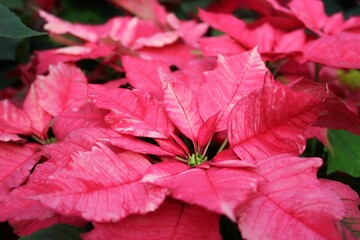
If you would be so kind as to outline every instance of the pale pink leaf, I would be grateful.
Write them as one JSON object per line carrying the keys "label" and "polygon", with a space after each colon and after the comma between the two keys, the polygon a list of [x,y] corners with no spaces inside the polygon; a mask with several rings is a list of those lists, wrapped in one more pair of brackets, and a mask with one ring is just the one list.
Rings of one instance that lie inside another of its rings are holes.
{"label": "pale pink leaf", "polygon": [[77,111],[87,103],[87,81],[85,75],[76,67],[72,65],[68,65],[61,63],[50,67],[48,76],[38,76],[34,83],[39,102],[42,108],[53,116],[55,116],[66,110],[70,110]]}
{"label": "pale pink leaf", "polygon": [[62,170],[56,172],[48,178],[46,183],[39,188],[39,193],[31,198],[41,201],[42,204],[51,208],[64,215],[80,216],[85,219],[99,222],[118,221],[124,218],[130,214],[139,213],[146,213],[150,211],[154,211],[163,201],[166,195],[165,189],[148,184],[139,182],[143,175],[147,170],[151,164],[143,156],[129,152],[125,152],[117,155],[104,145],[99,145],[93,147],[91,152],[77,152],[72,155],[72,161]]}
{"label": "pale pink leaf", "polygon": [[205,120],[219,112],[223,112],[219,116],[218,123],[216,131],[226,130],[227,128],[230,113],[235,104],[241,99],[253,91],[262,87],[267,69],[262,61],[260,56],[256,49],[237,55],[228,56],[218,55],[217,69],[204,73],[205,81],[199,91],[200,93],[197,100],[201,116]]}
{"label": "pale pink leaf", "polygon": [[160,32],[148,37],[138,37],[135,41],[131,46],[131,48],[135,50],[140,49],[144,47],[153,47],[160,48],[173,43],[177,41],[179,38],[179,33],[175,31],[169,31],[167,32]]}
{"label": "pale pink leaf", "polygon": [[258,191],[247,204],[238,209],[238,225],[243,237],[250,240],[267,239],[316,239],[320,240],[327,239],[332,240],[341,239],[338,233],[335,225],[337,220],[341,219],[344,213],[344,207],[340,199],[333,193],[322,187],[316,176],[317,169],[321,166],[323,160],[316,158],[301,159],[297,157],[285,154],[269,158],[258,163],[258,173],[264,178],[264,182],[260,185]]}
{"label": "pale pink leaf", "polygon": [[0,142],[13,142],[22,143],[26,142],[26,140],[22,138],[15,134],[4,132],[0,130]]}
{"label": "pale pink leaf", "polygon": [[52,119],[51,115],[44,110],[39,103],[40,101],[38,96],[37,95],[36,90],[34,85],[31,85],[29,91],[25,100],[23,104],[23,108],[29,117],[33,131],[33,132],[42,137],[45,136],[51,120]]}
{"label": "pale pink leaf", "polygon": [[178,83],[172,83],[171,76],[162,70],[159,70],[160,78],[165,85],[164,94],[162,102],[168,116],[174,124],[185,136],[194,141],[196,141],[199,130],[203,123],[197,108],[195,95],[193,93],[186,85]]}
{"label": "pale pink leaf", "polygon": [[108,115],[105,116],[105,121],[111,128],[120,133],[143,137],[158,138],[168,138],[170,132],[173,132],[173,125],[168,119],[164,110],[159,102],[148,95],[137,91],[133,91],[126,89],[107,89],[99,85],[89,85],[89,96],[96,107],[107,109],[111,111]]}
{"label": "pale pink leaf", "polygon": [[5,133],[14,134],[24,134],[28,135],[32,133],[31,122],[27,114],[23,110],[18,108],[10,101],[6,99],[7,100],[4,100],[0,101],[0,130]]}
{"label": "pale pink leaf", "polygon": [[142,181],[152,183],[159,186],[168,188],[172,197],[181,200],[190,204],[196,204],[220,214],[224,214],[233,220],[235,220],[234,210],[248,200],[249,194],[255,192],[257,188],[258,176],[250,171],[239,168],[217,168],[215,167],[206,169],[200,168],[191,168],[184,164],[179,162],[165,162],[152,165],[144,177]]}
{"label": "pale pink leaf", "polygon": [[95,240],[103,238],[110,239],[135,240],[157,240],[161,239],[184,240],[204,239],[209,240],[220,240],[221,238],[219,228],[219,215],[206,210],[197,206],[191,206],[171,200],[167,200],[156,211],[145,215],[136,215],[130,216],[124,220],[116,223],[95,223],[94,225],[95,229],[88,233],[82,236],[84,240]]}
{"label": "pale pink leaf", "polygon": [[113,137],[120,137],[120,135],[108,128],[90,127],[85,128],[81,128],[75,129],[67,134],[65,138],[61,141],[52,144],[48,144],[43,147],[42,151],[44,156],[49,158],[47,161],[63,167],[67,165],[68,161],[70,161],[70,157],[74,152],[81,151],[91,151],[93,145],[97,143],[102,143],[106,141],[106,139]]}
{"label": "pale pink leaf", "polygon": [[283,153],[287,153],[300,154],[305,149],[306,143],[306,139],[303,133],[306,128],[316,121],[319,111],[319,105],[320,101],[313,97],[306,94],[294,92],[285,85],[274,83],[275,84],[266,85],[261,89],[252,93],[240,100],[233,110],[230,119],[229,129],[228,131],[230,144],[238,156],[242,159],[250,159],[255,160]]}
{"label": "pale pink leaf", "polygon": [[0,203],[8,193],[10,189],[17,187],[25,181],[30,174],[30,170],[32,169],[39,159],[40,155],[38,152],[40,146],[36,144],[27,144],[23,146],[10,143],[0,143]]}
{"label": "pale pink leaf", "polygon": [[52,128],[54,132],[55,136],[58,141],[63,140],[66,136],[68,134],[76,129],[80,128],[97,127],[103,128],[107,128],[107,126],[103,119],[108,112],[108,111],[97,108],[90,104],[86,104],[81,110],[75,112],[70,110],[68,110],[58,115],[53,123]]}

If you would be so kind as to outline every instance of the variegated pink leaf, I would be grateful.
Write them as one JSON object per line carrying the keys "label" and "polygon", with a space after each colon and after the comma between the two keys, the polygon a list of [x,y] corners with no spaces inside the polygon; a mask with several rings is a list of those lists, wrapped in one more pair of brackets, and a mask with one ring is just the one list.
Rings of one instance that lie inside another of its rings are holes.
{"label": "variegated pink leaf", "polygon": [[91,152],[77,152],[72,155],[72,159],[64,169],[56,172],[48,178],[46,183],[39,187],[38,194],[33,196],[32,199],[39,200],[42,204],[55,210],[64,215],[80,216],[85,219],[99,222],[118,221],[124,218],[130,214],[139,213],[146,213],[155,210],[164,201],[166,194],[166,189],[148,184],[139,182],[143,175],[147,170],[151,164],[141,155],[129,152],[125,152],[117,155],[104,145],[99,145],[93,147]]}
{"label": "variegated pink leaf", "polygon": [[193,93],[186,85],[179,83],[172,83],[170,75],[161,70],[159,73],[161,79],[165,85],[164,94],[162,104],[168,116],[172,121],[177,128],[187,137],[195,142],[196,141],[199,130],[203,123],[197,108],[196,102],[196,98]]}
{"label": "variegated pink leaf", "polygon": [[227,130],[230,112],[236,103],[241,99],[253,91],[262,87],[264,82],[265,73],[268,71],[261,59],[259,54],[256,49],[237,55],[229,56],[219,55],[215,70],[204,73],[205,81],[201,88],[200,88],[197,100],[201,116],[205,120],[221,111],[219,118],[217,127],[217,131]]}
{"label": "variegated pink leaf", "polygon": [[15,144],[9,143],[0,143],[0,203],[8,193],[10,189],[17,187],[25,181],[30,174],[30,171],[34,166],[40,158],[40,154],[38,154],[38,150],[40,146],[36,144],[28,144],[21,146]]}
{"label": "variegated pink leaf", "polygon": [[173,132],[173,125],[168,119],[163,108],[159,102],[148,95],[137,91],[133,91],[126,89],[107,89],[101,86],[93,85],[89,85],[89,96],[96,107],[110,110],[111,112],[105,116],[105,121],[111,128],[120,133],[143,137],[158,138],[168,138],[170,132]]}
{"label": "variegated pink leaf", "polygon": [[54,132],[55,136],[57,140],[63,140],[66,136],[66,135],[75,130],[79,128],[86,128],[93,127],[106,128],[108,127],[104,121],[104,118],[108,111],[101,109],[97,108],[91,104],[87,104],[80,110],[75,112],[70,110],[68,110],[58,115],[53,123],[52,128]]}
{"label": "variegated pink leaf", "polygon": [[344,211],[344,206],[340,199],[333,193],[323,188],[316,177],[317,169],[322,165],[322,160],[317,158],[307,158],[302,159],[289,155],[278,155],[258,162],[258,173],[264,178],[264,182],[260,185],[258,191],[247,204],[238,209],[238,225],[243,237],[250,240],[275,239],[291,239],[295,237],[298,239],[326,239],[333,240],[341,238],[336,229],[336,222],[343,217]]}
{"label": "variegated pink leaf", "polygon": [[13,103],[6,99],[7,100],[4,100],[0,101],[0,131],[5,132],[3,133],[18,134],[25,134],[27,135],[32,133],[31,122],[28,115],[23,110],[16,107]]}
{"label": "variegated pink leaf", "polygon": [[172,200],[168,200],[161,205],[159,209],[154,212],[143,215],[136,215],[130,216],[124,220],[116,223],[95,223],[94,225],[95,229],[83,236],[83,240],[95,240],[104,238],[108,239],[137,240],[157,240],[161,239],[184,240],[204,239],[209,240],[220,240],[221,238],[219,230],[219,215],[216,214],[197,206],[191,206]]}
{"label": "variegated pink leaf", "polygon": [[38,76],[34,84],[39,101],[39,103],[42,108],[53,116],[55,116],[66,110],[70,110],[77,111],[87,103],[87,80],[81,70],[74,66],[61,63],[54,66],[50,66],[48,76]]}
{"label": "variegated pink leaf", "polygon": [[306,143],[306,139],[304,135],[304,130],[316,121],[319,111],[319,105],[320,101],[310,95],[294,92],[285,85],[274,83],[265,86],[261,89],[248,95],[239,101],[232,111],[228,132],[230,144],[238,156],[242,159],[250,159],[255,160],[268,157],[282,153],[288,153],[299,154],[305,149]]}
{"label": "variegated pink leaf", "polygon": [[258,177],[254,172],[239,168],[220,168],[214,167],[206,169],[200,168],[191,168],[184,164],[179,162],[165,162],[152,165],[149,170],[145,175],[142,181],[152,183],[159,186],[164,187],[169,189],[172,197],[181,200],[190,204],[196,204],[220,214],[224,214],[233,220],[235,220],[234,210],[248,200],[249,194],[255,192],[257,188]]}

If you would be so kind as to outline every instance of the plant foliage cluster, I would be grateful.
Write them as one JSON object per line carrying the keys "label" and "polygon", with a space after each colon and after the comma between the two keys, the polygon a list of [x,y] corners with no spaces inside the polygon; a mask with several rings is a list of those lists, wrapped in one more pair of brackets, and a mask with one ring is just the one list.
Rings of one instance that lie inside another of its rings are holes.
{"label": "plant foliage cluster", "polygon": [[359,6],[350,0],[346,5],[333,1],[307,0],[180,1],[134,0],[84,1],[31,0],[25,1],[0,1],[0,77],[0,238],[11,239],[142,239],[146,240],[167,239],[360,239],[359,186],[357,181],[360,176],[360,121],[359,117],[360,83],[360,17],[356,16]]}

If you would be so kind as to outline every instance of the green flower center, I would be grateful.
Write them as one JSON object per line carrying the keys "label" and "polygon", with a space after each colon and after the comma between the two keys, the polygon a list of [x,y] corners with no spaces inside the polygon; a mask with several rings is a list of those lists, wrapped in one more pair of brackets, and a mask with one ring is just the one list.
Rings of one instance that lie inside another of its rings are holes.
{"label": "green flower center", "polygon": [[207,161],[207,156],[204,156],[200,153],[194,153],[188,157],[188,162],[189,166],[194,167],[201,164],[202,163],[206,161]]}

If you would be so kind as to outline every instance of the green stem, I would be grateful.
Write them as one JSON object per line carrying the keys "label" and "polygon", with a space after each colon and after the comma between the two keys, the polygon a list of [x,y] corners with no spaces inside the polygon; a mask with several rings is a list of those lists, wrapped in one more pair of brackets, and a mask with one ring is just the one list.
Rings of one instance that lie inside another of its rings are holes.
{"label": "green stem", "polygon": [[228,142],[228,138],[226,138],[224,142],[223,142],[221,146],[217,152],[217,154],[224,150],[224,149],[226,146]]}

